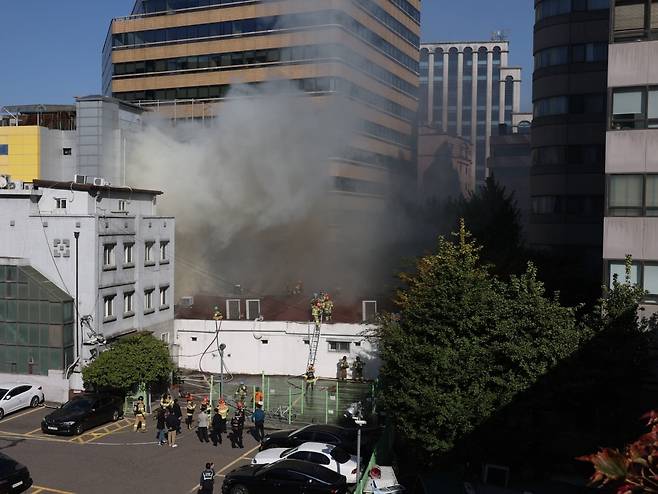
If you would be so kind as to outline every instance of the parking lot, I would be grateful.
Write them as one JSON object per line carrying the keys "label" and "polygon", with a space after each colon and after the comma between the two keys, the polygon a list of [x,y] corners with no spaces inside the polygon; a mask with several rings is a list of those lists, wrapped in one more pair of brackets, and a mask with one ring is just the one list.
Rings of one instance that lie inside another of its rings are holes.
{"label": "parking lot", "polygon": [[247,464],[256,453],[258,445],[245,428],[244,449],[232,449],[230,442],[225,437],[222,445],[215,447],[210,443],[200,443],[194,431],[184,430],[177,440],[179,448],[159,447],[155,439],[155,430],[153,418],[149,417],[147,433],[133,432],[131,417],[93,429],[75,437],[46,435],[41,432],[40,421],[52,410],[44,407],[12,413],[0,421],[0,450],[28,467],[35,485],[27,492],[31,494],[69,494],[138,492],[142,494],[153,493],[173,493],[190,494],[196,492],[200,473],[207,461],[214,461],[217,474],[215,492],[219,492],[224,474],[241,465]]}

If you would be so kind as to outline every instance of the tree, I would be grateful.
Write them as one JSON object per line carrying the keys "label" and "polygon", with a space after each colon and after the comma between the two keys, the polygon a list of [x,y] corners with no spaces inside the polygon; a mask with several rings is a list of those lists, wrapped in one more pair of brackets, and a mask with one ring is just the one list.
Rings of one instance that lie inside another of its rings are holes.
{"label": "tree", "polygon": [[506,282],[499,281],[479,259],[480,248],[471,238],[462,221],[453,242],[440,237],[436,253],[419,258],[415,273],[402,273],[401,279],[405,286],[398,293],[396,301],[400,314],[384,316],[377,333],[383,365],[380,372],[382,391],[379,396],[380,403],[390,416],[399,438],[418,454],[417,460],[430,464],[453,449],[458,441],[475,429],[578,347],[585,334],[576,322],[575,309],[561,306],[558,299],[545,297],[543,284],[537,280],[535,267],[529,264],[525,273]]}
{"label": "tree", "polygon": [[98,389],[113,389],[125,392],[140,383],[152,384],[167,378],[174,367],[166,344],[147,333],[139,333],[119,340],[87,366],[83,368],[83,379],[86,384],[92,385]]}

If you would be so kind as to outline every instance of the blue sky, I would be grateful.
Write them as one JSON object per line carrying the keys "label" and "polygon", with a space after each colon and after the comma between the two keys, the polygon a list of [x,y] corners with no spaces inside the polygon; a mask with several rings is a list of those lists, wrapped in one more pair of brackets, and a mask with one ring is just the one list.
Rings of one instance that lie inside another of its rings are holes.
{"label": "blue sky", "polygon": [[[0,105],[39,103],[72,103],[73,97],[100,93],[101,51],[111,18],[129,14],[134,0],[2,0],[0,8],[0,59],[2,63],[2,74],[0,78]],[[532,44],[533,2],[525,0],[424,0],[422,40],[427,41],[488,40],[494,30],[509,29],[511,64],[523,66],[523,109],[529,109],[532,65]]]}

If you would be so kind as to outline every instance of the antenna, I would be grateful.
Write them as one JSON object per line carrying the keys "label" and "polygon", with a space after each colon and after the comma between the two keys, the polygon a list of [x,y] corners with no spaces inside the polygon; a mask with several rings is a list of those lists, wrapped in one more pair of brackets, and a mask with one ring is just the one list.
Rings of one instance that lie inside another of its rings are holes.
{"label": "antenna", "polygon": [[508,41],[510,32],[510,29],[500,29],[502,30],[497,30],[492,32],[491,35],[491,41],[498,42]]}

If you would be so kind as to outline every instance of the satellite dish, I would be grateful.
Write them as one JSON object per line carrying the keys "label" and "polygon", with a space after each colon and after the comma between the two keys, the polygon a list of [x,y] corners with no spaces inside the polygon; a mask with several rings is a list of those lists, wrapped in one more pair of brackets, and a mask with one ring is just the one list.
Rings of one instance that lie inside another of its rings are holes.
{"label": "satellite dish", "polygon": [[4,189],[8,187],[9,182],[8,177],[4,175],[0,175],[0,189]]}

